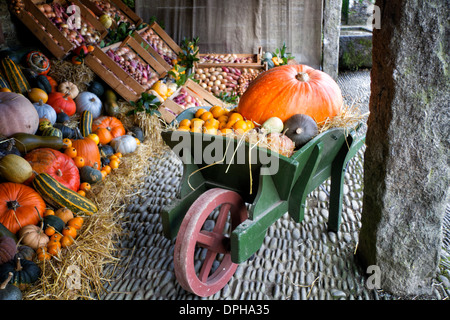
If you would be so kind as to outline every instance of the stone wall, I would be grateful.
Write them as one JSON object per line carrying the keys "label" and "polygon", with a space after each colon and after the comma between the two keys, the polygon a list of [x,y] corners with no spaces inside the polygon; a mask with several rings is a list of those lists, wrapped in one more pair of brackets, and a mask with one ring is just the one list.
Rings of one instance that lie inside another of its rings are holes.
{"label": "stone wall", "polygon": [[449,200],[450,171],[449,167],[450,151],[450,79],[448,65],[450,48],[448,36],[450,29],[448,14],[448,2],[440,0],[395,1],[379,0],[376,4],[381,8],[381,29],[373,31],[373,43],[372,91],[366,143],[367,147],[365,155],[364,202],[358,254],[365,266],[375,265],[380,268],[382,289],[395,294],[408,295],[424,294],[431,292],[431,280],[437,273],[442,243],[442,228],[446,205]]}

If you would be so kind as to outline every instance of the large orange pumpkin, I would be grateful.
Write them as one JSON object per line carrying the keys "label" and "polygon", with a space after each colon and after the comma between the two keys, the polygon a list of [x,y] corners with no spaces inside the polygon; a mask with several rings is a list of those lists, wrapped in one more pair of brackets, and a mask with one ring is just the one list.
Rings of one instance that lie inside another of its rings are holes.
{"label": "large orange pumpkin", "polygon": [[21,228],[27,225],[36,225],[40,220],[40,215],[42,215],[46,208],[46,204],[40,195],[32,188],[22,184],[8,182],[0,184],[0,222],[9,230],[13,233],[17,233]]}
{"label": "large orange pumpkin", "polygon": [[94,133],[100,128],[105,128],[109,130],[111,134],[111,140],[120,136],[125,135],[126,131],[121,121],[115,117],[111,116],[100,116],[94,120],[92,126],[92,130]]}
{"label": "large orange pumpkin", "polygon": [[242,114],[246,119],[262,124],[271,117],[278,117],[284,122],[292,116],[296,114],[305,114],[310,116],[318,123],[325,121],[328,118],[332,118],[340,113],[343,103],[343,99],[341,91],[338,85],[330,76],[323,72],[304,65],[287,65],[273,68],[263,73],[251,83],[241,98],[238,107],[238,112]]}

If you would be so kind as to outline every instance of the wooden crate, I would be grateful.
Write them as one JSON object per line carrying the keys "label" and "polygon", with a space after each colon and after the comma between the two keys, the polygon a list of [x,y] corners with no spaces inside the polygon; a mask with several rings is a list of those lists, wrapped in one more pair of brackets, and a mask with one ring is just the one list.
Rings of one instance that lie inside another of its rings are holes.
{"label": "wooden crate", "polygon": [[216,105],[223,106],[224,102],[205,90],[195,82],[189,79],[188,79],[185,84],[180,88],[159,107],[159,111],[161,114],[162,119],[166,121],[167,123],[171,123],[177,116],[179,114],[185,110],[185,107],[180,105],[173,101],[173,100],[179,93],[182,88],[183,88],[194,98],[199,102],[201,106],[209,106],[211,107]]}
{"label": "wooden crate", "polygon": [[[24,9],[17,13],[12,11],[41,42],[57,59],[62,59],[68,56],[75,47],[75,44],[69,41],[52,21],[48,18],[38,9],[37,5],[46,2],[43,0],[22,0],[24,4]],[[87,22],[99,32],[102,40],[107,35],[107,31],[101,23],[90,14],[86,7],[75,0],[68,0],[69,3],[79,6],[82,20]]]}
{"label": "wooden crate", "polygon": [[[244,64],[246,65],[232,64],[215,64],[211,66],[197,65],[194,71],[194,79],[199,81],[199,85],[207,91],[217,95],[221,93],[230,93],[233,91],[240,96],[245,92],[241,90],[237,91],[230,87],[230,83],[236,82],[236,85],[239,85],[239,81],[244,74],[253,74],[252,78],[256,78],[256,76],[263,72],[268,70],[267,63],[257,65],[252,65]],[[213,88],[210,92],[207,86],[209,82],[212,78],[207,75],[213,75],[215,71],[220,73],[228,70],[228,73],[236,78],[232,80],[227,80],[225,89],[220,89],[215,92]],[[198,74],[198,70],[202,70],[202,73],[207,76],[206,80],[202,80]],[[240,74],[241,75],[237,75],[230,71],[233,69],[239,70]]]}
{"label": "wooden crate", "polygon": [[81,3],[93,12],[97,19],[105,13],[94,1],[99,1],[103,3],[109,3],[122,13],[125,18],[130,24],[134,24],[135,28],[139,27],[143,23],[143,19],[141,18],[131,9],[120,0],[79,0]]}
{"label": "wooden crate", "polygon": [[249,59],[253,62],[240,63],[230,62],[223,62],[219,61],[215,62],[203,61],[206,57],[211,56],[220,58],[220,57],[229,55],[230,54],[211,53],[203,54],[199,54],[198,57],[201,60],[195,63],[195,67],[212,67],[225,65],[229,66],[242,67],[257,67],[262,65],[261,54],[262,56],[262,47],[258,47],[258,53],[254,54],[231,54],[239,59],[245,58]]}
{"label": "wooden crate", "polygon": [[175,59],[182,50],[174,40],[160,27],[158,23],[155,22],[150,25],[140,30],[134,32],[133,37],[135,37],[138,42],[144,42],[149,45],[147,50],[161,63],[166,69],[168,72],[174,65],[170,62],[165,60],[162,54],[161,54],[149,43],[145,37],[145,34],[150,33],[156,36],[162,46],[166,47],[166,48],[171,54],[171,59]]}
{"label": "wooden crate", "polygon": [[149,90],[143,86],[123,69],[112,59],[107,54],[108,50],[126,46],[135,52],[143,63],[150,65],[151,69],[155,72],[159,79],[164,78],[167,74],[166,70],[132,37],[128,36],[122,43],[117,43],[105,48],[101,49],[97,47],[85,58],[85,63],[102,79],[123,98],[127,101],[136,101],[140,98],[142,93]]}

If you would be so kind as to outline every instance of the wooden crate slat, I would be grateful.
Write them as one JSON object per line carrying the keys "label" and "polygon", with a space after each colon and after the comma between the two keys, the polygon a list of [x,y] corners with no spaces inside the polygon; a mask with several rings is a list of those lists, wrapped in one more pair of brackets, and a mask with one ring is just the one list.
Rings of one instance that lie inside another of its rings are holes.
{"label": "wooden crate slat", "polygon": [[[248,70],[252,70],[256,71],[255,76],[257,76],[261,73],[268,70],[268,66],[267,63],[265,63],[260,65],[238,64],[217,64],[212,66],[198,65],[194,68],[194,72],[196,73],[198,69],[202,69],[217,68],[221,69],[224,68],[232,69],[232,68],[241,70],[241,73],[244,74],[243,70],[247,69]],[[209,91],[203,88],[202,85],[204,85],[210,80],[203,80],[199,79],[201,88],[209,93]],[[220,93],[223,93],[230,92],[230,87],[226,87],[228,88],[226,89],[219,90]],[[239,95],[243,94],[238,92],[237,92],[235,87],[233,91]],[[198,74],[194,75],[194,79],[198,79]],[[234,80],[235,83],[238,84],[240,80]]]}
{"label": "wooden crate slat", "polygon": [[168,123],[170,123],[174,120],[175,120],[177,116],[172,113],[165,108],[166,107],[160,106],[158,110],[160,112],[161,116],[162,119]]}
{"label": "wooden crate slat", "polygon": [[70,2],[79,7],[82,18],[88,22],[90,24],[98,31],[99,31],[101,35],[101,39],[105,38],[108,33],[107,29],[106,29],[100,21],[94,16],[92,14],[84,4],[79,0],[67,0]]}
{"label": "wooden crate slat", "polygon": [[221,100],[217,98],[212,94],[203,88],[191,79],[188,79],[185,84],[185,85],[189,90],[193,92],[204,101],[209,105],[214,106],[214,105],[221,106],[225,103]]}
{"label": "wooden crate slat", "polygon": [[125,16],[129,17],[135,24],[137,28],[143,21],[144,20],[140,17],[132,10],[127,6],[120,0],[110,0],[110,2],[116,4],[114,5],[127,15]]}
{"label": "wooden crate slat", "polygon": [[141,35],[136,31],[134,31],[132,35],[132,36],[139,44],[143,44],[145,46],[145,50],[147,50],[159,63],[161,65],[168,71],[172,69],[172,68],[166,61],[166,60],[161,57],[145,39],[143,39]]}
{"label": "wooden crate slat", "polygon": [[114,73],[107,69],[92,55],[88,55],[85,59],[85,63],[89,66],[94,73],[95,73],[102,79],[115,91],[124,99],[127,101],[135,101],[140,98],[140,94],[135,93],[127,88],[125,86],[117,77]]}
{"label": "wooden crate slat", "polygon": [[109,69],[121,80],[125,82],[134,90],[138,92],[143,90],[143,89],[139,83],[130,75],[124,70],[115,62],[110,58],[107,54],[97,47],[96,47],[92,53],[95,56]]}
{"label": "wooden crate slat", "polygon": [[41,42],[57,59],[62,59],[68,55],[67,50],[66,50],[52,39],[49,34],[44,31],[39,26],[29,14],[25,13],[21,13],[18,17],[24,24]]}
{"label": "wooden crate slat", "polygon": [[185,110],[186,109],[176,103],[172,100],[171,99],[167,99],[164,104],[164,108],[165,106],[168,110],[169,109],[176,114],[179,114]]}
{"label": "wooden crate slat", "polygon": [[[119,0],[109,0],[104,2],[108,2],[120,10],[129,21],[130,22],[134,23],[136,27],[137,27],[142,24],[142,18],[141,18],[132,10],[121,1]],[[79,0],[82,4],[91,10],[97,18],[104,14],[104,12],[93,2],[95,1],[87,0]]]}
{"label": "wooden crate slat", "polygon": [[158,73],[160,78],[163,78],[167,73],[166,68],[163,67],[158,61],[154,59],[155,58],[141,46],[141,44],[136,41],[132,36],[128,36],[124,41],[122,45],[129,44],[130,47],[134,49],[137,54],[148,64],[152,67],[152,69]]}
{"label": "wooden crate slat", "polygon": [[151,24],[150,27],[156,34],[160,36],[160,38],[164,40],[169,47],[178,55],[182,50],[176,42],[167,34],[157,22],[155,22]]}
{"label": "wooden crate slat", "polygon": [[[169,98],[164,101],[160,107],[161,117],[168,123],[172,122],[176,118],[173,114],[177,115],[187,109],[173,101],[174,98],[178,96],[182,88],[186,90],[188,94],[194,98],[205,107],[224,106],[225,104],[223,101],[217,98],[207,91],[205,90],[192,80],[188,79],[185,84],[181,87]],[[169,109],[170,111],[166,110]]]}
{"label": "wooden crate slat", "polygon": [[172,53],[171,59],[173,59],[179,55],[182,50],[170,36],[155,22],[151,24],[151,25],[136,31],[136,37],[137,41],[143,41],[148,44],[150,48],[147,50],[153,55],[159,56],[158,61],[169,71],[172,67],[171,63],[168,63],[164,58],[164,57],[159,54],[156,49],[152,48],[151,44],[145,39],[144,35],[148,32],[157,36],[162,42]]}
{"label": "wooden crate slat", "polygon": [[[247,58],[251,57],[254,62],[245,63],[223,62],[196,62],[195,65],[197,67],[214,67],[223,66],[228,65],[226,66],[245,67],[257,67],[262,65],[261,54],[262,56],[262,46],[258,47],[258,53],[254,54],[232,54],[239,58]],[[203,54],[199,54],[198,57],[201,58],[210,55],[220,56],[221,55],[228,55],[230,54],[212,53],[207,53]]]}

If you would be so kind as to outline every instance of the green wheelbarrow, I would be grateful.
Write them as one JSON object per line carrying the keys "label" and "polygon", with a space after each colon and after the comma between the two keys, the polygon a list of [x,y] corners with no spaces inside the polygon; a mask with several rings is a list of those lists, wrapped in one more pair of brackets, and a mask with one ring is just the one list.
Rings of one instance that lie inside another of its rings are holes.
{"label": "green wheelbarrow", "polygon": [[[239,264],[247,260],[261,248],[268,228],[287,212],[294,221],[299,223],[303,220],[307,195],[331,177],[328,229],[337,233],[340,224],[342,207],[344,176],[348,163],[365,142],[365,136],[356,134],[359,127],[351,131],[341,128],[330,129],[314,138],[289,158],[265,148],[243,141],[232,138],[198,133],[175,131],[162,131],[163,140],[182,161],[184,169],[178,196],[172,203],[163,208],[161,213],[164,236],[170,239],[176,239],[174,251],[174,267],[177,280],[184,289],[202,297],[210,296],[221,290],[231,279]],[[175,121],[193,118],[197,108],[191,108],[180,114]]]}

